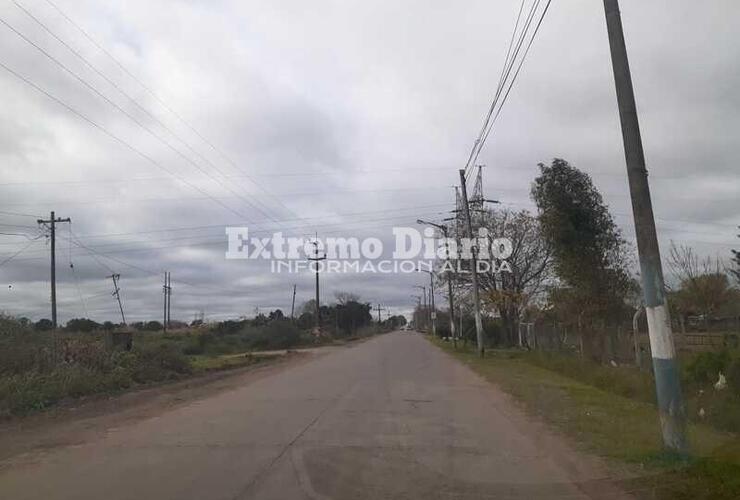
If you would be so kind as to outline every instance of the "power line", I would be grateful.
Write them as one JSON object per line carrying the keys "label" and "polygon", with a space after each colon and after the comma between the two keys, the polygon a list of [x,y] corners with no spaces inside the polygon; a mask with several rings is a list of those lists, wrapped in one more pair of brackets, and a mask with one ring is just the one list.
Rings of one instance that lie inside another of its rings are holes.
{"label": "power line", "polygon": [[16,212],[0,211],[0,214],[7,215],[16,216],[27,217],[31,217],[35,219],[37,219],[43,217],[43,216],[35,214],[20,213]]}
{"label": "power line", "polygon": [[529,40],[528,44],[515,73],[512,79],[500,105],[492,121],[490,126],[483,139],[483,143],[485,143],[503,108],[507,100],[515,82],[519,74],[525,59],[528,54],[534,40],[538,32],[546,14],[550,6],[552,0],[548,0],[548,1],[545,7],[532,36]]}
{"label": "power line", "polygon": [[12,260],[17,256],[26,250],[35,243],[38,241],[36,240],[31,240],[22,248],[5,259],[1,261],[0,262],[0,267],[1,267]]}
{"label": "power line", "polygon": [[[180,237],[152,240],[127,242],[105,243],[97,244],[95,248],[110,247],[118,247],[118,250],[106,253],[122,253],[144,251],[151,251],[172,248],[188,247],[195,246],[220,245],[224,244],[224,237],[220,236],[209,239],[183,244],[154,247],[136,248],[120,248],[121,244],[152,243],[158,243],[191,239],[193,236]],[[388,228],[387,224],[378,226],[376,225],[367,227],[351,225],[347,226],[343,223],[335,223],[317,227],[345,226],[341,229],[326,231],[322,231],[323,234],[330,234],[356,229]],[[356,224],[363,224],[385,220],[402,219],[414,220],[419,214],[409,214],[401,216],[397,216],[372,220],[361,221]],[[267,230],[249,233],[253,236],[261,236],[268,235],[273,231]],[[305,230],[305,226],[297,226],[291,229]],[[438,213],[421,215],[427,217],[439,214]],[[297,233],[293,236],[300,236]],[[283,236],[291,236],[287,234]]]}
{"label": "power line", "polygon": [[[74,27],[89,41],[109,58],[125,73],[136,82],[162,106],[166,110],[170,113],[206,144],[215,152],[229,163],[237,172],[243,172],[230,157],[208,139],[178,113],[164,102],[154,91],[145,84],[130,71],[108,51],[58,6],[50,0],[46,0],[49,5],[54,9],[67,21]],[[280,201],[276,196],[271,193],[253,178],[245,174],[253,184],[259,188],[267,195],[273,199],[292,216],[298,216]]]}
{"label": "power line", "polygon": [[38,85],[32,81],[1,62],[0,67],[24,83],[58,104],[68,111],[98,130],[118,143],[136,154],[163,171],[199,192],[230,212],[243,219],[247,218],[229,206],[223,203],[219,200],[197,186],[171,171],[153,158],[116,135],[104,127]]}
{"label": "power line", "polygon": [[[122,260],[118,258],[108,255],[112,252],[105,253],[101,253],[77,241],[73,241],[73,244],[86,249],[92,253],[125,266],[139,271],[149,275],[158,275],[161,273]],[[177,283],[192,287],[201,287],[208,288],[232,294],[237,293],[243,294],[243,291],[236,291],[213,286],[200,284],[198,285],[180,280],[176,280]]]}
{"label": "power line", "polygon": [[[525,59],[549,8],[552,0],[549,0],[542,11],[537,24],[528,42],[521,58],[518,57],[525,41],[540,4],[541,0],[535,0],[532,4],[514,48],[512,52],[512,43],[516,35],[524,5],[522,2],[505,60],[504,67],[495,93],[482,127],[474,144],[464,168],[465,174],[464,179],[468,179],[470,166],[474,165],[499,115],[518,76]],[[518,58],[519,64],[512,78],[509,78]],[[504,88],[507,88],[502,101],[499,103]],[[506,84],[508,80],[508,88]]]}
{"label": "power line", "polygon": [[[302,220],[313,220],[318,219],[319,221],[338,217],[352,217],[376,214],[392,212],[413,211],[421,209],[443,208],[448,206],[447,202],[438,204],[420,205],[378,210],[339,213],[308,217],[304,217],[300,219],[282,219],[278,222],[292,222]],[[114,236],[123,236],[164,232],[170,232],[188,230],[193,230],[223,228],[227,224],[218,224],[214,225],[209,225],[171,228],[166,228],[120,233],[115,233],[81,234],[80,237],[89,238],[98,238]],[[261,227],[256,229],[265,229]]]}
{"label": "power line", "polygon": [[[176,148],[153,130],[124,109],[101,92],[95,87],[56,58],[43,48],[31,40],[1,17],[0,22],[22,39],[40,52],[59,67],[99,97],[157,140],[209,178],[267,217],[272,217],[253,204],[248,200],[234,191],[220,180],[215,177],[197,163]],[[224,175],[219,169],[215,168],[219,174]]]}
{"label": "power line", "polygon": [[[507,67],[508,68],[514,42],[525,3],[525,0],[522,0],[510,41],[508,45],[507,51],[499,81],[493,99],[485,117],[484,122],[471,150],[467,161],[465,165],[466,179],[468,170],[475,161],[478,155],[479,148],[482,147],[482,143],[484,134],[492,115],[495,110],[501,90],[508,75]],[[514,58],[517,56],[515,52]]]}
{"label": "power line", "polygon": [[[186,141],[179,136],[164,123],[146,109],[135,99],[127,93],[82,55],[63,40],[45,24],[15,0],[12,0],[14,4],[43,29],[66,48],[87,66],[91,69],[131,102],[139,109],[199,158],[213,167],[222,177],[227,177],[215,164],[201,154]],[[146,130],[147,128],[132,116],[116,105],[87,83],[82,82],[96,93],[102,97],[117,109],[136,122],[140,126]],[[171,149],[191,163],[195,163],[180,152],[176,150],[162,138],[156,137]],[[241,199],[253,208],[269,218],[267,214],[250,201],[242,197]],[[57,61],[35,44],[29,42],[35,47],[43,52],[55,62],[61,65],[65,71],[71,72],[66,67]],[[69,73],[74,75],[78,80],[83,81],[76,75]],[[269,210],[266,206],[262,205],[265,210]],[[28,41],[24,36],[23,38]]]}
{"label": "power line", "polygon": [[[121,245],[130,244],[162,243],[167,242],[187,240],[198,237],[194,235],[189,236],[151,240],[120,241],[113,243],[104,243],[96,244],[95,248],[98,249],[105,247],[115,247],[118,249],[110,253],[122,253],[148,251],[153,251],[171,248],[179,248],[197,246],[222,245],[225,237],[221,236],[181,244],[152,247],[126,248],[121,248]],[[346,225],[341,222],[325,224],[317,227],[322,227],[343,226],[342,229],[327,231],[323,231],[325,235],[354,229],[361,230],[379,228],[387,228],[388,224],[367,226],[365,225],[373,222],[400,219],[405,219],[408,217],[417,217],[417,213],[363,220],[353,224]],[[262,236],[271,234],[270,229],[264,229],[259,231],[254,231],[250,233],[253,236]],[[433,213],[421,214],[426,217],[432,217],[439,214],[438,211]],[[289,229],[295,229],[302,230],[306,227],[301,225]],[[22,260],[34,260],[41,257],[29,257]],[[81,245],[83,245],[78,236],[75,236],[75,240]],[[114,271],[105,265],[107,271],[112,272]],[[297,233],[293,236],[300,236]],[[283,236],[291,236],[287,234]]]}

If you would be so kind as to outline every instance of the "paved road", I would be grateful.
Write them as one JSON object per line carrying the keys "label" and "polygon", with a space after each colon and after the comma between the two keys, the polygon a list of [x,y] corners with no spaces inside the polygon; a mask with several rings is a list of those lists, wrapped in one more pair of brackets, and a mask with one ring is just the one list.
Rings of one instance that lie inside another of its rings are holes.
{"label": "paved road", "polygon": [[0,471],[0,499],[36,499],[178,499],[340,499],[606,498],[610,490],[591,461],[575,454],[541,427],[522,416],[502,393],[418,335],[398,332],[325,354],[234,389],[167,411],[156,417],[109,429],[105,435],[90,442],[37,452]]}

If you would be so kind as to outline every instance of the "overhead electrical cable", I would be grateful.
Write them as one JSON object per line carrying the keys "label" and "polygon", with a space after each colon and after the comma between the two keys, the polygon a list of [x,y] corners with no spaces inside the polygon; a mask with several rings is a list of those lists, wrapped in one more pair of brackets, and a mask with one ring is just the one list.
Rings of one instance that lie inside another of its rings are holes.
{"label": "overhead electrical cable", "polygon": [[40,86],[35,83],[31,80],[0,61],[0,68],[1,68],[19,80],[45,96],[118,143],[144,159],[148,162],[202,194],[223,208],[242,219],[248,219],[244,215],[240,213],[211,195],[196,185],[188,181],[166,167],[152,157],[145,153],[110,131],[106,128]]}
{"label": "overhead electrical cable", "polygon": [[[86,58],[57,35],[55,32],[18,2],[16,0],[12,0],[14,4],[44,30],[80,60],[88,67],[115,89],[129,101],[178,141],[199,158],[203,161],[207,163],[223,177],[228,178],[215,164],[205,157],[158,118],[151,113],[136,100],[127,93]],[[244,199],[242,200],[267,217],[265,210],[269,211],[269,208],[263,205],[260,209],[249,200]],[[259,199],[254,201],[259,203]],[[100,96],[100,93],[95,90]],[[168,144],[171,149],[173,148]]]}
{"label": "overhead electrical cable", "polygon": [[45,1],[91,43],[111,60],[126,74],[139,85],[161,105],[166,110],[170,113],[202,141],[212,150],[228,163],[238,172],[245,174],[250,181],[272,199],[292,216],[297,217],[299,216],[282,202],[282,201],[263,186],[255,179],[247,174],[221,149],[216,145],[171,107],[158,95],[148,86],[143,82],[107,50],[92,36],[76,22],[54,2],[50,0]]}
{"label": "overhead electrical cable", "polygon": [[[120,106],[75,72],[43,48],[31,40],[0,16],[0,24],[4,25],[23,40],[45,56],[64,71],[127,118],[181,158],[194,167],[204,175],[268,218],[273,217],[257,207],[249,200],[233,190],[230,186],[214,176],[200,165],[174,146],[151,128]],[[223,175],[217,168],[216,171]]]}

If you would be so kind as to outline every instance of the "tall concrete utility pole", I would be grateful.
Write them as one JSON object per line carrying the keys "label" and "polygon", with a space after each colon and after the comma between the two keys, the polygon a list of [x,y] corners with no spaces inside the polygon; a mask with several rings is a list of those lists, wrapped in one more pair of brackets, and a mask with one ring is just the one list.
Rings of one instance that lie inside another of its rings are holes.
{"label": "tall concrete utility pole", "polygon": [[58,326],[57,319],[56,283],[55,245],[56,223],[60,223],[64,222],[71,223],[71,218],[55,218],[55,211],[51,211],[49,220],[38,219],[37,224],[48,224],[50,231],[50,250],[51,276],[51,310],[53,329],[56,330]]}
{"label": "tall concrete utility pole", "polygon": [[629,185],[632,203],[645,304],[645,308],[654,370],[660,419],[664,444],[667,448],[682,453],[687,451],[686,430],[686,410],[680,384],[679,371],[665,294],[664,282],[647,173],[632,82],[618,0],[604,0],[605,12],[625,153]]}
{"label": "tall concrete utility pole", "polygon": [[[471,272],[473,288],[474,309],[477,343],[478,353],[481,358],[485,356],[485,351],[481,313],[477,271],[477,245],[473,244],[471,250]],[[459,172],[461,182],[462,200],[463,210],[467,228],[468,237],[475,238],[473,231],[466,185],[465,173],[465,169],[460,169]]]}
{"label": "tall concrete utility pole", "polygon": [[319,257],[318,250],[319,245],[318,238],[312,242],[315,248],[314,257],[312,258],[309,257],[308,260],[316,263],[315,266],[315,310],[316,318],[315,320],[316,328],[320,329],[321,325],[320,304],[319,266],[319,262],[327,259],[326,255]]}
{"label": "tall concrete utility pole", "polygon": [[122,305],[120,294],[120,289],[118,286],[118,281],[120,278],[120,274],[115,273],[107,277],[108,278],[112,279],[114,287],[114,292],[111,294],[117,299],[120,311],[123,325],[126,325],[126,322]]}

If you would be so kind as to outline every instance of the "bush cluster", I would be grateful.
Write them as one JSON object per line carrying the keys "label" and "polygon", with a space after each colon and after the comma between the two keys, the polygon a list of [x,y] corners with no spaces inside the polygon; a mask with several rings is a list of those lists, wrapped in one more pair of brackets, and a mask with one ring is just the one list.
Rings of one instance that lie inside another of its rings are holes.
{"label": "bush cluster", "polygon": [[90,336],[61,337],[55,349],[49,332],[38,332],[9,318],[0,317],[0,416],[25,413],[46,408],[62,400],[98,393],[120,390],[134,385],[177,378],[192,372],[190,361],[176,346],[163,343],[158,345],[137,344],[131,352],[111,351],[106,349],[103,341]]}
{"label": "bush cluster", "polygon": [[729,389],[736,393],[740,392],[740,352],[725,350],[717,352],[704,352],[697,355],[687,363],[684,372],[684,377],[687,383],[699,387],[705,387],[718,381],[720,372],[725,375]]}
{"label": "bush cluster", "polygon": [[289,321],[285,320],[271,322],[263,326],[252,326],[235,322],[229,322],[209,332],[191,336],[184,350],[185,354],[192,355],[208,355],[227,354],[255,350],[287,349],[293,347],[301,341],[301,331]]}

